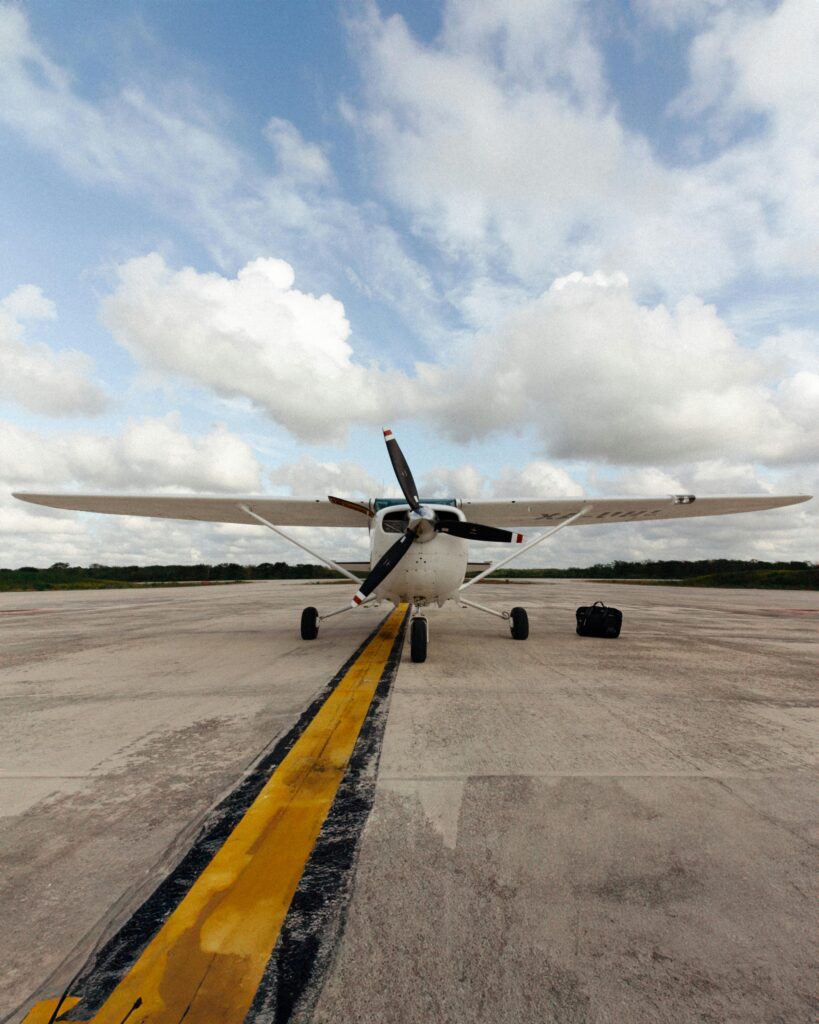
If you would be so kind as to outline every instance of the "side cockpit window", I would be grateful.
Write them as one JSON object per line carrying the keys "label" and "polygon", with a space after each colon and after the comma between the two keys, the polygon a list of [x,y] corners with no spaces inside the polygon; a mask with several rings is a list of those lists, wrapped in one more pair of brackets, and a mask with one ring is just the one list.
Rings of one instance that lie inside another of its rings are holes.
{"label": "side cockpit window", "polygon": [[387,512],[382,521],[383,531],[386,533],[391,533],[402,534],[406,529],[408,516],[406,511]]}

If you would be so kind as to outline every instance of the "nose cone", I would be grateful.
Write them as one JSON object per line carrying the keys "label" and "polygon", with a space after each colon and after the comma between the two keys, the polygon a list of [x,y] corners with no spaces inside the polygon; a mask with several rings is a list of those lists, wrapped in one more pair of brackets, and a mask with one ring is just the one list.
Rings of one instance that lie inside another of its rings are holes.
{"label": "nose cone", "polygon": [[437,517],[435,511],[427,506],[419,506],[417,511],[410,511],[408,515],[408,528],[414,531],[416,535],[416,540],[421,542],[428,541],[435,536],[435,530],[434,528]]}

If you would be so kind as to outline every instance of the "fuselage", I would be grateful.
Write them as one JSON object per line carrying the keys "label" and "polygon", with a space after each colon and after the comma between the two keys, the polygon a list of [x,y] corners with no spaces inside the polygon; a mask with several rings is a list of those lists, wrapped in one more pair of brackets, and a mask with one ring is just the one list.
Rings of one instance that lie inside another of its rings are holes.
{"label": "fuselage", "polygon": [[[394,602],[409,602],[419,606],[442,603],[455,596],[465,578],[468,560],[468,541],[434,531],[431,526],[419,529],[415,541],[398,564],[375,590],[376,597]],[[378,561],[405,531],[409,506],[405,504],[396,504],[378,511],[371,521],[370,530],[371,554],[371,567]],[[425,503],[425,508],[431,509],[438,518],[466,521],[466,517],[460,509],[450,504],[441,505]]]}

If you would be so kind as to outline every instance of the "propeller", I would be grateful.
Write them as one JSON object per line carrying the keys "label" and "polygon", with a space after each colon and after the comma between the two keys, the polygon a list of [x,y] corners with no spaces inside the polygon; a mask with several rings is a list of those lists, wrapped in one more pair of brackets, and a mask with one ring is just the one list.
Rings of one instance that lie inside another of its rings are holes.
{"label": "propeller", "polygon": [[502,529],[469,522],[457,521],[440,521],[435,523],[434,529],[438,532],[467,539],[496,543],[523,543],[523,534],[515,533]]}
{"label": "propeller", "polygon": [[[361,605],[384,580],[404,556],[421,532],[431,530],[461,538],[496,543],[523,543],[522,534],[480,524],[454,520],[440,521],[433,510],[421,505],[417,487],[408,464],[390,428],[385,428],[383,432],[389,455],[400,486],[410,508],[406,530],[373,567],[353,598],[353,605]],[[372,516],[372,511],[362,505],[330,496],[330,501]]]}
{"label": "propeller", "polygon": [[418,496],[418,491],[407,462],[390,428],[385,428],[383,432],[389,455],[403,493],[411,509],[416,512],[420,507],[420,502]]}
{"label": "propeller", "polygon": [[408,528],[395,544],[393,544],[372,569],[353,598],[353,604],[357,606],[363,602],[372,592],[389,574],[401,559],[415,540],[417,535],[414,530]]}

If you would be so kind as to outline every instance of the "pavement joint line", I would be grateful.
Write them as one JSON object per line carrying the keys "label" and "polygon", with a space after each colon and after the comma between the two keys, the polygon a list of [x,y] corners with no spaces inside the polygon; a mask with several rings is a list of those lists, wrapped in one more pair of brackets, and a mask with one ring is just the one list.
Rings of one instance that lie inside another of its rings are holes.
{"label": "pavement joint line", "polygon": [[658,771],[620,772],[576,772],[566,771],[544,772],[522,772],[518,771],[492,772],[450,773],[419,775],[393,775],[379,773],[379,782],[383,784],[401,782],[479,781],[485,779],[511,779],[530,778],[534,779],[571,778],[636,779],[670,778],[693,779],[704,782],[723,779],[782,779],[793,778],[793,774],[745,771],[740,773],[700,772],[668,772]]}
{"label": "pavement joint line", "polygon": [[[240,1024],[245,1020],[274,949],[291,902],[325,820],[332,807],[371,704],[402,636],[408,605],[398,605],[348,667],[207,866],[92,1018],[70,1016],[94,1024],[120,1024],[125,1019],[144,1024],[207,1024]],[[63,1000],[49,999],[36,1003],[21,1024],[46,1024],[82,1010],[80,997],[68,994]]]}
{"label": "pavement joint line", "polygon": [[90,773],[84,773],[80,774],[72,773],[44,773],[8,772],[0,770],[0,781],[7,780],[36,779],[87,779],[93,777]]}

